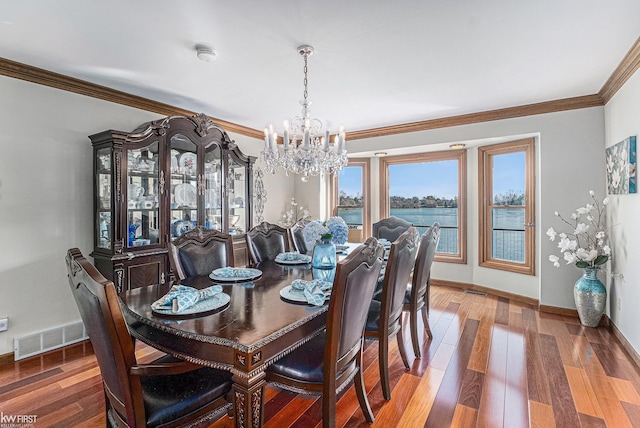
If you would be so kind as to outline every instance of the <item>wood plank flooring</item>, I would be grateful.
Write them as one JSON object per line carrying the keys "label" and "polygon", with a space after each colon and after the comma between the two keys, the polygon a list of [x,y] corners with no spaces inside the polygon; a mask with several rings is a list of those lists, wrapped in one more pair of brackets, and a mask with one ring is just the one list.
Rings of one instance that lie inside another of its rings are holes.
{"label": "wood plank flooring", "polygon": [[[626,354],[619,342],[606,328],[593,329],[580,326],[578,319],[540,312],[528,306],[506,298],[468,293],[458,289],[433,286],[430,322],[434,338],[422,343],[422,359],[413,358],[408,327],[405,334],[412,369],[405,371],[395,341],[390,347],[390,376],[393,389],[391,402],[382,399],[377,363],[377,341],[367,342],[364,354],[365,384],[375,417],[374,427],[596,427],[640,427],[640,371]],[[90,344],[83,343],[23,361],[0,366],[0,411],[5,415],[37,415],[36,427],[101,427],[105,425],[104,400],[100,376]],[[321,404],[319,399],[299,396],[267,387],[265,413],[265,428],[321,426]],[[351,387],[340,395],[337,407],[337,427],[369,427],[358,406],[355,390]],[[159,356],[157,351],[138,343],[137,355],[142,362]],[[215,428],[232,427],[234,422],[226,416],[210,425]]]}

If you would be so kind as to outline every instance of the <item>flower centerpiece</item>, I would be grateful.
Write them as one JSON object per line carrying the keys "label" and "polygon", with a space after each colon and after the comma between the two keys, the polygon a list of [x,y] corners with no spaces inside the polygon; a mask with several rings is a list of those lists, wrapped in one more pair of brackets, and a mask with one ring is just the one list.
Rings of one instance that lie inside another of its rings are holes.
{"label": "flower centerpiece", "polygon": [[309,246],[313,245],[312,267],[322,269],[333,269],[336,265],[336,251],[335,244],[343,244],[347,241],[348,233],[348,227],[345,221],[340,217],[331,217],[324,222],[319,220],[309,222],[303,230],[303,235],[305,240]]}
{"label": "flower centerpiece", "polygon": [[303,231],[303,235],[308,244],[323,240],[328,240],[336,244],[342,244],[346,243],[348,235],[348,226],[342,217],[334,216],[336,217],[331,217],[325,221],[318,220],[309,222],[305,227]]}
{"label": "flower centerpiece", "polygon": [[[552,242],[559,238],[558,247],[566,262],[584,270],[583,276],[576,281],[574,288],[574,297],[581,323],[589,327],[597,327],[604,312],[606,301],[606,289],[601,281],[597,277],[598,270],[611,258],[611,250],[607,242],[607,229],[605,225],[605,208],[608,202],[606,197],[601,203],[596,199],[594,191],[589,191],[591,202],[571,213],[571,220],[566,219],[556,211],[555,215],[563,222],[570,227],[569,233],[559,233],[551,226],[546,233]],[[560,258],[556,255],[550,255],[549,260],[556,267],[560,267]]]}

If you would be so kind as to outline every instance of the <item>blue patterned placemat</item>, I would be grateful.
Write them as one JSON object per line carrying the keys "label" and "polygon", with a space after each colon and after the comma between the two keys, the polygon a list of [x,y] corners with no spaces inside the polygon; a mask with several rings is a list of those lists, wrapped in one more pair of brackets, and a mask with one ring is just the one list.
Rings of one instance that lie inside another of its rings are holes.
{"label": "blue patterned placemat", "polygon": [[214,270],[209,276],[212,280],[222,282],[245,282],[254,280],[260,278],[263,272],[258,269],[250,268],[241,268],[225,267]]}
{"label": "blue patterned placemat", "polygon": [[275,261],[281,264],[306,264],[311,262],[311,256],[305,254],[301,254],[297,252],[287,252],[285,253],[281,253],[276,256]]}
{"label": "blue patterned placemat", "polygon": [[[314,304],[317,306],[321,306],[331,295],[331,291],[332,283],[320,280],[305,281],[303,280],[293,280],[298,283],[298,287],[294,287],[293,284],[285,287],[280,290],[280,296],[285,300],[295,303]],[[313,295],[310,297],[312,301],[306,296],[304,290],[299,287],[301,285],[308,284],[312,284],[312,283],[316,285],[324,295],[324,300],[318,300],[318,297],[322,298],[322,296],[317,296]]]}

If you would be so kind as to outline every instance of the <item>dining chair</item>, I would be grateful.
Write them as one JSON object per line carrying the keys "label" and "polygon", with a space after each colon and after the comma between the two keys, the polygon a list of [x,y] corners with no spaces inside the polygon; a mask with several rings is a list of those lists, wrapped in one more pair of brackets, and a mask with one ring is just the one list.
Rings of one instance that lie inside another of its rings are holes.
{"label": "dining chair", "polygon": [[166,355],[148,364],[137,364],[134,345],[123,316],[118,297],[113,283],[102,276],[76,247],[67,251],[66,260],[69,283],[94,351],[103,381],[105,397],[107,426],[116,427],[155,427],[192,426],[212,421],[230,410],[232,405],[226,398],[232,386],[231,374],[217,369],[206,368]]}
{"label": "dining chair", "polygon": [[382,263],[385,248],[373,238],[369,238],[344,259],[338,262],[329,303],[326,330],[287,355],[275,361],[266,371],[266,379],[274,385],[296,393],[322,395],[322,411],[323,427],[335,427],[337,394],[346,388],[353,378],[359,404],[367,421],[371,423],[375,420],[365,391],[362,364],[363,331],[367,316],[368,308]]}
{"label": "dining chair", "polygon": [[208,229],[202,226],[198,226],[181,235],[168,244],[169,259],[172,270],[178,279],[182,280],[188,277],[209,274],[215,269],[234,265],[233,246],[232,236],[214,229]]}
{"label": "dining chair", "polygon": [[263,222],[248,231],[245,236],[248,249],[252,264],[268,260],[274,260],[279,253],[288,252],[290,248],[287,229],[267,222]]}
{"label": "dining chair", "polygon": [[[433,338],[428,319],[430,299],[430,272],[432,263],[435,255],[439,240],[440,234],[440,227],[438,222],[434,222],[432,226],[422,235],[413,271],[413,277],[411,283],[406,292],[403,308],[403,312],[408,312],[411,336],[414,353],[417,358],[421,357],[418,334],[418,312],[421,312],[425,330],[429,338]],[[404,314],[402,320],[404,325],[405,318]]]}
{"label": "dining chair", "polygon": [[401,321],[406,290],[410,275],[415,262],[418,245],[419,233],[415,227],[410,226],[408,230],[402,234],[391,245],[388,259],[386,264],[380,300],[371,299],[365,330],[365,338],[379,340],[379,369],[383,394],[386,401],[391,399],[388,364],[388,356],[389,340],[396,336],[401,357],[405,367],[409,370],[409,365],[404,344]]}
{"label": "dining chair", "polygon": [[412,223],[400,218],[394,216],[390,216],[372,224],[372,236],[378,239],[385,239],[393,243],[400,235],[408,230],[412,225]]}
{"label": "dining chair", "polygon": [[314,248],[308,248],[308,247],[303,234],[304,228],[310,221],[305,219],[301,219],[295,223],[289,228],[289,232],[291,240],[296,251],[302,254],[310,254]]}

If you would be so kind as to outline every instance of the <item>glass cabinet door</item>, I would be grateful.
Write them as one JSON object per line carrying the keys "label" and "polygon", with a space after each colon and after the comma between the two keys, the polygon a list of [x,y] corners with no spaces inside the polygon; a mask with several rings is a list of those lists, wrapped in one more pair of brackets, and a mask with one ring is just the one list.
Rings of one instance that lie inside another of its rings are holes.
{"label": "glass cabinet door", "polygon": [[170,141],[170,220],[170,235],[172,240],[195,227],[198,221],[198,189],[199,191],[197,145],[186,136],[181,134],[175,134]]}
{"label": "glass cabinet door", "polygon": [[222,173],[221,148],[216,144],[212,144],[205,149],[204,166],[204,210],[205,228],[214,229],[221,231],[223,226],[222,219]]}
{"label": "glass cabinet door", "polygon": [[159,196],[159,170],[158,157],[159,143],[155,141],[147,146],[126,150],[125,154],[127,161],[127,185],[126,189],[127,211],[127,247],[136,247],[152,245],[160,242],[159,232],[160,224],[159,211],[160,207]]}
{"label": "glass cabinet door", "polygon": [[110,249],[113,240],[112,229],[112,168],[112,149],[109,147],[96,150],[96,160],[95,158],[97,174],[96,184],[97,188],[95,194],[98,195],[97,207],[96,230],[97,241],[96,246],[100,248]]}
{"label": "glass cabinet door", "polygon": [[247,202],[246,187],[247,168],[230,156],[229,158],[227,175],[228,193],[229,234],[240,234],[245,232],[247,227]]}

